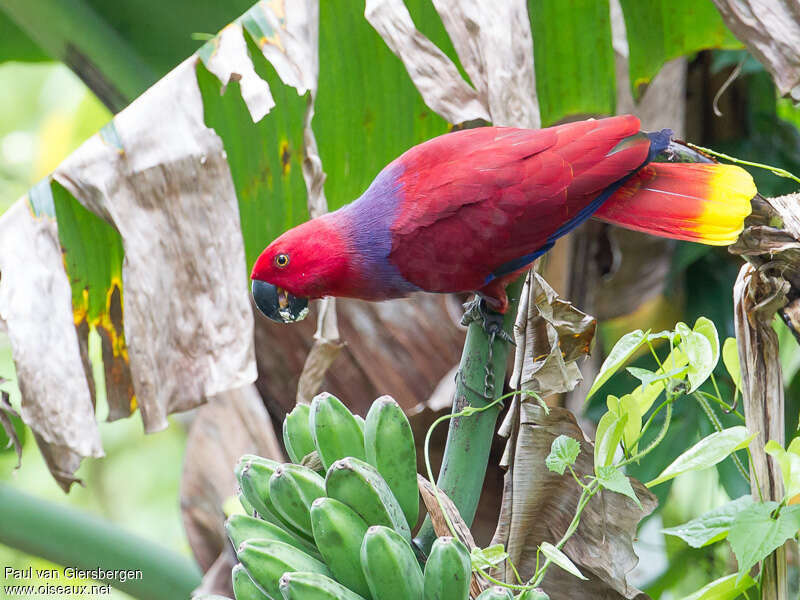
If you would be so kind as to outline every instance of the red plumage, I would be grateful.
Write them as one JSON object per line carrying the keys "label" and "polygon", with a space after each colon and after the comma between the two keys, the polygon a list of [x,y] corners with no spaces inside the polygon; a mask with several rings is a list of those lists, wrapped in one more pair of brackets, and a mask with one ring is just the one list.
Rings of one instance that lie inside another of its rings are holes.
{"label": "red plumage", "polygon": [[[502,128],[481,128],[443,136],[412,149],[401,157],[405,172],[398,178],[402,184],[402,198],[398,218],[392,226],[392,248],[389,259],[407,280],[427,291],[478,290],[491,283],[486,280],[506,274],[499,271],[503,265],[544,248],[560,228],[574,219],[607,187],[642,165],[648,157],[651,141],[643,135],[615,153],[611,151],[623,140],[639,132],[639,121],[633,115],[608,119],[577,122],[541,130]],[[504,308],[504,298],[496,298],[496,308]]]}
{"label": "red plumage", "polygon": [[755,188],[747,171],[728,165],[646,164],[670,143],[668,130],[655,134],[639,133],[639,120],[630,114],[606,119],[581,121],[540,130],[486,127],[447,134],[410,149],[384,169],[361,198],[339,210],[288,231],[266,248],[254,266],[252,277],[303,297],[339,295],[375,300],[402,296],[416,290],[435,292],[478,291],[494,310],[505,311],[507,303],[504,287],[508,278],[551,247],[555,240],[594,213],[609,222],[663,236],[715,244],[733,243],[741,229]]}

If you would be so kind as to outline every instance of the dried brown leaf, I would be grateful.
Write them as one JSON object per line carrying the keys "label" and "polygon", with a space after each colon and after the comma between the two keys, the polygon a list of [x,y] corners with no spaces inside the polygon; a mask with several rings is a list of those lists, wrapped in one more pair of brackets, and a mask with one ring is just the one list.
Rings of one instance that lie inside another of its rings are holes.
{"label": "dried brown leaf", "polygon": [[[93,137],[58,167],[54,176],[81,204],[104,218],[119,231],[124,244],[125,330],[135,391],[146,432],[166,428],[168,414],[198,406],[204,398],[252,382],[256,374],[251,332],[253,320],[248,298],[247,277],[236,196],[221,139],[204,125],[202,101],[195,74],[196,56],[185,61],[113,119],[112,125]],[[210,237],[207,224],[213,223],[214,235]],[[157,241],[180,239],[180,244]]]}
{"label": "dried brown leaf", "polygon": [[[545,462],[553,441],[559,435],[567,435],[579,441],[582,448],[574,467],[579,477],[593,473],[593,446],[584,437],[572,413],[562,408],[551,408],[549,414],[535,404],[521,402],[514,440],[513,460],[507,475],[500,522],[493,543],[503,543],[523,577],[530,577],[535,569],[537,548],[544,541],[554,544],[560,539],[573,517],[581,491],[569,473],[559,475],[547,469]],[[626,576],[635,566],[638,560],[633,551],[632,542],[638,522],[656,507],[655,497],[638,481],[632,480],[632,485],[644,508],[640,510],[632,500],[621,495],[605,491],[595,496],[584,509],[577,531],[563,547],[565,553],[589,580],[582,581],[557,568],[549,569],[542,586],[553,600],[604,599],[643,599],[647,597],[641,591],[627,584]],[[509,581],[512,573],[500,573]]]}
{"label": "dried brown leaf", "polygon": [[713,0],[725,23],[736,36],[772,75],[779,90],[782,95],[791,94],[795,101],[800,100],[800,6],[795,2],[777,2],[773,0]]}
{"label": "dried brown leaf", "polygon": [[[419,294],[407,299],[375,303],[346,299],[337,299],[338,330],[347,343],[338,354],[324,377],[322,387],[337,396],[354,412],[365,415],[374,399],[390,391],[392,395],[408,414],[419,414],[425,401],[452,367],[458,362],[465,332],[455,324],[449,313],[445,295]],[[275,418],[282,418],[295,404],[297,378],[302,374],[315,329],[314,321],[309,318],[287,327],[262,318],[256,318],[256,343],[259,372],[258,388]]]}
{"label": "dried brown leaf", "polygon": [[523,0],[509,0],[491,3],[474,0],[432,0],[439,14],[462,64],[479,95],[489,107],[490,120],[494,125],[537,128],[541,125],[536,89],[533,56],[533,44],[527,3]]}
{"label": "dried brown leaf", "polygon": [[[784,392],[777,336],[771,325],[775,313],[786,304],[786,294],[789,288],[789,283],[779,277],[768,274],[768,268],[758,269],[747,263],[741,269],[734,288],[735,325],[742,376],[742,395],[747,428],[754,433],[761,433],[750,444],[750,466],[755,477],[751,481],[752,494],[756,500],[760,499],[781,501],[784,493],[781,472],[778,463],[769,459],[764,448],[765,441],[774,440],[784,446]],[[763,599],[776,600],[788,597],[786,562],[784,548],[780,548],[763,562]]]}
{"label": "dried brown leaf", "polygon": [[588,354],[596,327],[595,319],[579,310],[559,296],[540,275],[532,271],[523,293],[527,293],[527,315],[524,325],[524,336],[518,338],[514,373],[511,378],[512,386],[532,390],[543,396],[568,391],[574,388],[582,377],[575,361]]}
{"label": "dried brown leaf", "polygon": [[31,429],[51,472],[66,492],[75,480],[73,476],[83,457],[103,457],[103,449],[94,416],[94,407],[81,356],[79,341],[73,320],[70,285],[64,269],[56,223],[45,215],[35,216],[27,198],[22,198],[0,217],[0,320],[4,322],[12,347],[20,390],[22,394],[21,417]]}
{"label": "dried brown leaf", "polygon": [[478,94],[461,76],[455,64],[434,44],[416,29],[409,12],[402,0],[366,0],[365,17],[389,47],[403,62],[411,78],[428,106],[449,122],[456,124],[477,119],[490,120],[489,112],[485,97]]}
{"label": "dried brown leaf", "polygon": [[344,346],[339,338],[335,298],[325,298],[319,302],[317,330],[314,336],[314,343],[306,359],[298,384],[296,402],[310,404],[311,400],[320,391],[326,373]]}

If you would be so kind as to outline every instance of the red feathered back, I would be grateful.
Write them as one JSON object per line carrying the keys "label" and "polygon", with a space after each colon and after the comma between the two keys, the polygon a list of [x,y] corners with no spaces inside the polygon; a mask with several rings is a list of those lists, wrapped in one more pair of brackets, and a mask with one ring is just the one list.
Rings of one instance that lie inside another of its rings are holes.
{"label": "red feathered back", "polygon": [[411,149],[397,160],[403,167],[400,210],[392,228],[392,250],[389,258],[407,280],[427,291],[446,291],[480,289],[504,267],[545,248],[572,223],[589,215],[582,214],[603,190],[641,166],[648,156],[651,141],[645,136],[631,140],[612,153],[619,142],[638,133],[640,124],[636,117],[628,115],[611,118],[577,122],[541,130],[528,130],[508,128],[480,128],[441,136]]}

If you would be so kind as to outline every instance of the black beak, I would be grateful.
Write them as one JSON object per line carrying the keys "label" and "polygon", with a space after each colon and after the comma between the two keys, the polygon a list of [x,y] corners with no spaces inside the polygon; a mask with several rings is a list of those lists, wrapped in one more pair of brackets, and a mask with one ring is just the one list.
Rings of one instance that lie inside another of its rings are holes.
{"label": "black beak", "polygon": [[281,323],[290,323],[304,319],[308,313],[308,299],[295,297],[287,291],[272,284],[258,280],[252,280],[252,294],[256,305],[260,312],[273,321]]}

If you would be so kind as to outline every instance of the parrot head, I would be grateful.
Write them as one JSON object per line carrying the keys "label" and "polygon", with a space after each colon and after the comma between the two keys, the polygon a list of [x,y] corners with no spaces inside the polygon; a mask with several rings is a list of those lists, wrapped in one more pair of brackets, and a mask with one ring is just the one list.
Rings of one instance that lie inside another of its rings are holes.
{"label": "parrot head", "polygon": [[346,255],[341,238],[327,216],[307,222],[286,232],[270,244],[260,255],[256,261],[251,274],[253,298],[259,311],[273,321],[287,323],[299,321],[307,317],[309,300],[337,294],[337,282],[341,282],[348,270]]}

